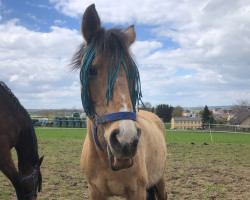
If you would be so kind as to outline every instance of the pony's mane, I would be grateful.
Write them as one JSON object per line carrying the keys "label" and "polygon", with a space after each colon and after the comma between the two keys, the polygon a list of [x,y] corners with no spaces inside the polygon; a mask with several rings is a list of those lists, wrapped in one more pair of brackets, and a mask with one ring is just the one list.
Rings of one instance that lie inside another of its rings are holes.
{"label": "pony's mane", "polygon": [[[125,33],[121,29],[117,28],[106,30],[103,28],[101,28],[96,35],[92,43],[86,45],[81,44],[78,48],[72,59],[72,62],[69,67],[73,70],[81,69],[80,74],[80,78],[82,86],[82,90],[81,94],[82,102],[84,109],[87,115],[94,116],[94,111],[88,90],[89,71],[91,67],[91,64],[94,58],[97,57],[103,61],[106,60],[108,64],[107,69],[108,76],[106,97],[107,99],[107,106],[112,97],[112,93],[113,87],[117,77],[119,69],[122,67],[124,68],[128,82],[129,89],[131,102],[132,103],[133,111],[136,112],[136,106],[138,109],[139,102],[142,96],[141,89],[140,77],[138,69],[130,54],[129,49],[127,43],[126,43],[128,39]],[[82,63],[83,56],[84,58]]]}
{"label": "pony's mane", "polygon": [[[104,56],[102,57],[107,58],[111,55],[115,55],[117,57],[122,51],[128,59],[132,59],[127,45],[126,44],[127,37],[121,28],[114,28],[106,30],[107,29],[102,28],[97,34],[92,44],[95,46],[96,54],[96,56]],[[77,70],[81,68],[82,67],[81,62],[83,55],[84,50],[86,46],[83,42],[77,49],[73,57],[69,66],[71,70]]]}
{"label": "pony's mane", "polygon": [[22,112],[24,116],[30,119],[30,117],[26,109],[22,106],[20,102],[17,98],[8,87],[3,81],[0,81],[0,88],[2,88],[6,93],[13,101],[14,103],[14,107],[17,109],[19,113]]}
{"label": "pony's mane", "polygon": [[12,92],[8,87],[3,81],[0,81],[0,89],[2,89],[10,98],[13,102],[14,103],[12,103],[14,107],[17,111],[17,114],[21,116],[27,120],[30,124],[31,127],[30,136],[33,142],[33,151],[36,155],[37,154],[36,156],[38,156],[38,148],[37,140],[33,124],[31,120],[30,116],[25,108],[23,107],[18,99]]}

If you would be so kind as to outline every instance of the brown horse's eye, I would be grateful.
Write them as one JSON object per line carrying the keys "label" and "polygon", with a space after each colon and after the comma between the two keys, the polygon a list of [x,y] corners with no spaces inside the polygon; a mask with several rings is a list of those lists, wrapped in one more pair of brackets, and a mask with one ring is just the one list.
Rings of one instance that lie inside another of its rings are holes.
{"label": "brown horse's eye", "polygon": [[89,71],[89,75],[93,76],[97,75],[97,68],[92,66],[93,67],[90,67]]}

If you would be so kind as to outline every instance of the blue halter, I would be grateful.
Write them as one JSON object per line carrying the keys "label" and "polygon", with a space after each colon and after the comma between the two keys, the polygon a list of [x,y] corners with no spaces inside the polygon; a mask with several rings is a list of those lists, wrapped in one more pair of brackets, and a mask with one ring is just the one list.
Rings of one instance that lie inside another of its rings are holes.
{"label": "blue halter", "polygon": [[134,112],[115,112],[117,113],[113,113],[101,116],[92,115],[93,122],[94,135],[94,139],[96,144],[100,150],[104,152],[104,151],[98,139],[97,131],[98,125],[108,122],[110,122],[120,120],[130,120],[137,121],[136,113]]}
{"label": "blue halter", "polygon": [[29,175],[23,178],[22,181],[23,182],[28,179],[32,179],[33,187],[33,188],[32,192],[28,193],[29,194],[25,194],[25,197],[29,197],[33,195],[36,197],[37,197],[36,186],[35,181],[35,177],[36,171],[38,171],[39,169],[36,164],[33,171],[30,175]]}

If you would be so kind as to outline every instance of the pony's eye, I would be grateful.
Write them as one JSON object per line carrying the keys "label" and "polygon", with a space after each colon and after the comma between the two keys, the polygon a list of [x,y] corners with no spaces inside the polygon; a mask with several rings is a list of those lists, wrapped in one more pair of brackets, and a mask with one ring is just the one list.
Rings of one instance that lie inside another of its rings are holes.
{"label": "pony's eye", "polygon": [[90,67],[89,71],[89,75],[93,76],[97,75],[97,68],[92,66],[93,67]]}

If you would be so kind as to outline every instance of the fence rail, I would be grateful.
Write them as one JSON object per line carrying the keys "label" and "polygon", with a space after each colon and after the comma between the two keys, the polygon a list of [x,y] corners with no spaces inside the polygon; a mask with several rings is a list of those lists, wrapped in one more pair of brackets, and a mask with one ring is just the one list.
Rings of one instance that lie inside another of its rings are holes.
{"label": "fence rail", "polygon": [[200,129],[170,129],[171,125],[171,123],[165,123],[165,129],[168,131],[181,131],[186,132],[184,131],[192,132],[196,131],[213,132],[217,132],[234,133],[250,133],[250,124],[249,126],[245,126],[243,127],[238,125],[220,124],[202,124],[202,128]]}

